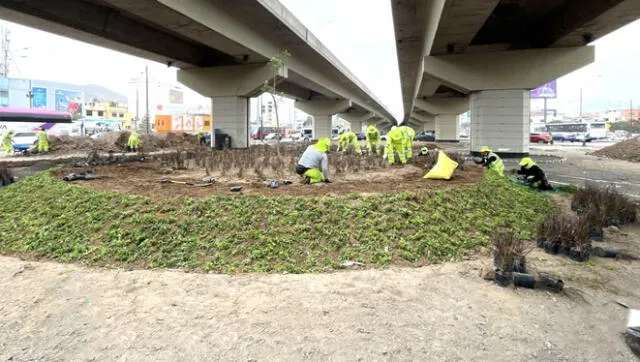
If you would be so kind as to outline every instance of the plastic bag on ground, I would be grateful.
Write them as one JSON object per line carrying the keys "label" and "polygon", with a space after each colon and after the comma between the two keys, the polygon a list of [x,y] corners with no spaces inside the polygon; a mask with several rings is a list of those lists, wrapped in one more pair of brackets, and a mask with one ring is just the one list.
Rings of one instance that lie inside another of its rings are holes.
{"label": "plastic bag on ground", "polygon": [[438,159],[435,165],[423,178],[430,179],[439,179],[450,180],[454,172],[458,168],[458,163],[449,158],[443,151],[439,151],[438,155]]}

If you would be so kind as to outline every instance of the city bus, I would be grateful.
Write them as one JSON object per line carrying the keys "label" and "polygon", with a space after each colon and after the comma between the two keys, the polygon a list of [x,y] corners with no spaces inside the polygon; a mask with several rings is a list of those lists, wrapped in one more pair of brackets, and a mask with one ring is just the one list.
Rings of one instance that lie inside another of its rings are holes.
{"label": "city bus", "polygon": [[75,127],[79,129],[78,123],[74,123],[70,114],[63,112],[29,109],[10,108],[0,107],[0,134],[9,130],[20,131],[37,131],[43,128],[53,135],[68,135],[73,133],[72,130]]}
{"label": "city bus", "polygon": [[550,132],[554,141],[567,142],[580,142],[584,141],[589,142],[600,139],[606,139],[606,122],[595,121],[588,123],[567,123],[547,124],[546,127],[547,131]]}

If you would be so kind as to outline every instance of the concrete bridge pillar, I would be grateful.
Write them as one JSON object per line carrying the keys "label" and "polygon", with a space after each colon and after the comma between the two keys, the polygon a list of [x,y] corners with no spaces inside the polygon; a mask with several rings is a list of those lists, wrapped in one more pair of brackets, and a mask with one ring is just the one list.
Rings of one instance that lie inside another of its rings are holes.
{"label": "concrete bridge pillar", "polygon": [[446,115],[442,114],[435,117],[435,133],[436,141],[457,142],[459,141],[459,130],[458,115]]}
{"label": "concrete bridge pillar", "polygon": [[352,105],[351,100],[312,100],[310,101],[296,101],[296,107],[306,113],[312,116],[314,120],[313,125],[313,138],[317,139],[321,137],[331,137],[332,122],[332,115],[343,112],[349,109]]}
{"label": "concrete bridge pillar", "polygon": [[[179,70],[177,74],[178,81],[204,96],[212,97],[212,129],[218,129],[230,136],[232,148],[247,148],[249,144],[249,98],[261,95],[263,82],[273,78],[273,68],[267,64],[252,64],[250,65],[226,66],[207,68],[200,68]],[[287,68],[279,70],[278,78],[287,78]]]}
{"label": "concrete bridge pillar", "polygon": [[512,157],[520,157],[529,153],[530,111],[529,90],[490,90],[471,93],[471,151],[475,153],[479,151],[482,146],[487,146],[495,152]]}
{"label": "concrete bridge pillar", "polygon": [[[426,78],[434,80],[470,97],[471,121],[471,152],[477,153],[482,146],[488,146],[501,155],[517,157],[529,153],[529,121],[530,111],[529,90],[540,86],[592,63],[595,58],[595,48],[591,46],[580,47],[515,50],[485,53],[455,54],[425,57],[423,67]],[[434,115],[462,113],[464,110],[449,111],[443,101],[434,98],[426,100],[416,99],[414,106]],[[441,136],[444,130],[440,127]]]}

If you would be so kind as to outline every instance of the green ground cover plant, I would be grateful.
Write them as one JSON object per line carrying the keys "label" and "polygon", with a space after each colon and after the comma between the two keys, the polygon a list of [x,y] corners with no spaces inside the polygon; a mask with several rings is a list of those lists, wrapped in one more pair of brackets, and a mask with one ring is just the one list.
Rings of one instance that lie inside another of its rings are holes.
{"label": "green ground cover plant", "polygon": [[392,194],[307,197],[217,196],[205,199],[188,199],[178,202],[107,192],[96,192],[78,185],[66,184],[47,171],[0,189],[0,253],[36,259],[42,258],[101,266],[148,268],[177,268],[224,273],[257,272],[318,272],[339,268],[341,262],[349,260],[365,263],[369,267],[385,267],[391,265],[421,265],[454,259],[477,248],[490,245],[495,229],[511,230],[518,238],[532,238],[538,225],[546,215],[555,212],[553,204],[547,197],[488,174],[484,180],[475,186]]}

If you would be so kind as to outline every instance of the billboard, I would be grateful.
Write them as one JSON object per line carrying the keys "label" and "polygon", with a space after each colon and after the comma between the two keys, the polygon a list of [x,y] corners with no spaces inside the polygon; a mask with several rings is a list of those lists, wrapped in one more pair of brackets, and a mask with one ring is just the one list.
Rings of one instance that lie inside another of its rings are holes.
{"label": "billboard", "polygon": [[47,90],[46,88],[38,87],[33,87],[32,90],[32,108],[37,109],[47,109]]}
{"label": "billboard", "polygon": [[530,98],[532,99],[555,98],[557,98],[557,81],[555,80],[543,85],[535,89],[530,92]]}
{"label": "billboard", "polygon": [[82,106],[84,97],[83,92],[79,91],[56,89],[55,92],[55,103],[57,111],[66,112],[70,113],[72,115],[82,115]]}
{"label": "billboard", "polygon": [[8,107],[9,105],[9,82],[8,78],[0,78],[0,107]]}

